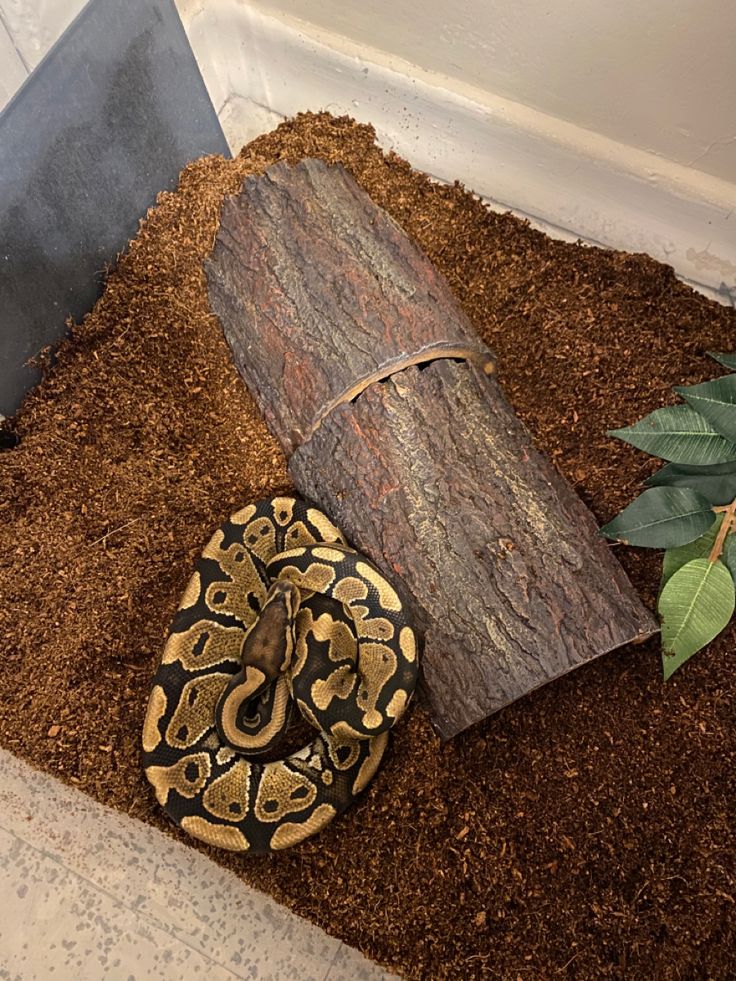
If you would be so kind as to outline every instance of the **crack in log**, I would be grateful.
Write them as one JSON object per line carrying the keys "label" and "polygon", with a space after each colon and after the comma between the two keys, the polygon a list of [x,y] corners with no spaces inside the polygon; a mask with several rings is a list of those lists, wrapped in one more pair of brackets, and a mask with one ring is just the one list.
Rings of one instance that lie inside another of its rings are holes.
{"label": "crack in log", "polygon": [[362,378],[349,388],[326,404],[305,433],[302,442],[308,441],[327,418],[339,405],[355,401],[368,387],[387,380],[393,375],[413,366],[424,367],[435,360],[451,360],[468,361],[477,365],[485,374],[490,375],[495,371],[495,363],[490,353],[458,346],[445,342],[439,342],[421,351],[384,364],[381,368]]}

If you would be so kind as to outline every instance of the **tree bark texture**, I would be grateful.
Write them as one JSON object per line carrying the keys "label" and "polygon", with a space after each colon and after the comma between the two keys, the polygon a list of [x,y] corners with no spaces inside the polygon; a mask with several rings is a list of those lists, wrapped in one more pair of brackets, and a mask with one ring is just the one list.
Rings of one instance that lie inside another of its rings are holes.
{"label": "tree bark texture", "polygon": [[228,201],[207,271],[212,307],[219,316],[239,370],[287,454],[295,487],[329,514],[353,543],[399,584],[423,638],[421,690],[435,729],[446,739],[543,684],[615,647],[651,635],[658,628],[602,539],[591,514],[549,461],[535,447],[491,374],[493,361],[432,264],[341,168],[305,160],[293,167],[278,163],[261,177],[248,179],[239,195]]}
{"label": "tree bark texture", "polygon": [[[295,167],[277,163],[260,177],[247,179],[241,194],[225,200],[220,229],[208,268],[211,304],[222,320],[236,363],[263,411],[269,426],[289,453],[307,438],[336,404],[354,397],[367,385],[408,364],[453,354],[474,359],[492,371],[492,359],[436,269],[385,212],[377,208],[344,169],[309,159]],[[241,320],[240,329],[229,329]]]}
{"label": "tree bark texture", "polygon": [[654,625],[600,536],[592,515],[549,461],[536,449],[496,383],[470,364],[438,359],[425,369],[409,368],[366,390],[353,404],[339,406],[291,457],[290,471],[299,490],[316,501],[378,565],[400,577],[410,590],[413,611],[425,637],[422,690],[437,730],[446,738],[603,652],[652,632]]}

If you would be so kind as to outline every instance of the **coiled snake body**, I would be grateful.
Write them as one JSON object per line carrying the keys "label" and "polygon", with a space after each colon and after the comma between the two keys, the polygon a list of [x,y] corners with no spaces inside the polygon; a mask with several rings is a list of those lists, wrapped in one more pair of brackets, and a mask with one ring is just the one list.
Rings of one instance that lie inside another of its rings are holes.
{"label": "coiled snake body", "polygon": [[[414,691],[418,666],[416,639],[395,589],[366,558],[348,547],[340,531],[318,510],[295,498],[278,497],[250,505],[233,515],[211,538],[183,595],[153,683],[143,729],[144,769],[160,803],[174,822],[190,834],[216,847],[259,853],[288,847],[319,831],[347,807],[371,780],[386,748],[389,728],[400,718]],[[266,762],[252,758],[272,751],[287,730],[293,704],[319,732],[310,744],[281,760]]]}

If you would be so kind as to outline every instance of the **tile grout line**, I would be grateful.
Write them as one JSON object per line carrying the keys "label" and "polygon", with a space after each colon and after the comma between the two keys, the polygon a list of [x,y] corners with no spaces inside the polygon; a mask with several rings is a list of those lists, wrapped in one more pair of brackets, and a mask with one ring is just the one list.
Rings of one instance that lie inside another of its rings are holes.
{"label": "tile grout line", "polygon": [[[0,828],[10,835],[18,842],[27,846],[34,852],[51,861],[72,876],[78,879],[109,899],[119,907],[126,910],[134,916],[136,920],[142,920],[141,911],[129,905],[92,879],[70,867],[63,861],[45,848],[40,848],[22,836],[7,827],[0,820]],[[170,930],[155,917],[147,914],[147,918],[154,927],[164,933],[173,940],[178,942],[194,953],[201,956],[211,964],[226,970],[232,977],[241,981],[242,975],[236,974],[226,965],[210,956]]]}
{"label": "tile grout line", "polygon": [[[59,785],[60,791],[78,800],[80,807],[92,810],[100,808],[114,820],[135,826],[139,832],[164,841],[173,849],[191,850],[191,846],[149,823],[117,810],[97,800],[78,788],[66,784],[57,777],[35,767],[30,767],[41,780],[48,780]],[[219,867],[202,853],[193,849],[231,882],[251,893],[262,901],[286,913],[287,920],[277,939],[282,939],[288,932],[291,926],[288,918],[294,918],[301,924],[324,934],[339,946],[346,946],[338,937],[334,937],[309,919],[297,913],[284,903],[276,901],[272,896],[237,876],[232,870]],[[0,811],[4,803],[19,812],[26,808],[23,794],[15,790],[0,789]],[[28,845],[35,851],[53,858],[54,854],[28,840],[23,834],[7,826],[0,817],[0,828]],[[94,885],[94,881],[75,871],[58,859],[58,864]],[[24,766],[32,766],[0,747],[0,754],[5,752],[12,757],[13,761]],[[2,771],[2,761],[0,757],[0,774]],[[123,841],[122,848],[127,847]]]}
{"label": "tile grout line", "polygon": [[329,978],[335,965],[335,963],[341,951],[345,945],[343,941],[340,941],[333,957],[322,980],[323,981],[328,981]]}
{"label": "tile grout line", "polygon": [[[36,826],[31,822],[15,822],[5,819],[2,812],[19,815],[33,813],[33,799],[40,791],[38,787],[25,783],[21,791],[17,785],[12,766],[29,767],[26,763],[8,752],[10,785],[6,784],[0,791],[0,828],[20,844],[29,847],[32,852],[50,860],[55,866],[109,899],[120,909],[132,914],[139,924],[147,924],[194,953],[202,956],[209,964],[222,968],[232,977],[242,981],[246,976],[221,960],[189,942],[176,926],[137,906],[129,904],[85,873],[70,866],[63,858],[63,844],[39,845],[25,836],[34,834]],[[31,767],[34,774],[44,783],[57,784],[60,792],[76,800],[81,809],[95,812],[99,809],[116,823],[133,827],[150,839],[145,847],[154,846],[157,841],[165,841],[175,853],[181,850],[188,851],[187,846],[146,823],[115,810],[90,797],[78,788],[68,786],[52,775]],[[336,945],[330,957],[317,956],[328,969],[320,981],[327,981],[334,976],[336,962],[345,949],[353,953],[354,949],[316,924],[241,880],[229,870],[223,870],[232,887],[235,883],[287,915],[287,920],[282,929],[273,931],[275,945],[288,934],[293,925],[289,920],[294,919],[303,927],[317,932]],[[129,845],[121,839],[122,850],[129,851]],[[2,765],[4,752],[0,751],[0,773],[4,769]],[[368,963],[372,963],[359,951],[355,950]],[[16,831],[10,824],[21,825]],[[115,837],[120,838],[117,829]]]}
{"label": "tile grout line", "polygon": [[[0,828],[36,853],[51,860],[54,864],[107,897],[121,907],[140,919],[142,910],[128,904],[84,874],[73,869],[46,847],[40,847],[29,840],[22,834],[10,828],[0,818]],[[343,948],[348,947],[342,940],[327,933],[318,926],[281,903],[275,903],[276,907],[298,920],[302,926],[322,933],[337,944],[328,964],[326,972],[321,981],[327,981]],[[206,958],[210,963],[223,968],[240,981],[244,976],[233,972],[232,968],[211,957],[204,951],[194,946],[177,933],[175,926],[169,927],[153,914],[146,914],[151,924],[176,941],[180,942],[190,949]],[[12,790],[8,793],[0,793],[0,806],[10,798],[15,798],[16,810],[20,811],[25,806],[24,798],[16,791]],[[162,832],[130,817],[130,820],[148,833],[165,837]],[[287,935],[292,925],[288,920],[273,942],[277,943]],[[274,903],[272,898],[245,883],[240,883],[269,903]],[[79,790],[62,785],[65,790],[74,795],[88,796]],[[176,847],[188,847],[173,839],[169,842]],[[93,807],[100,806],[107,808],[90,798],[89,802]],[[224,870],[229,878],[234,878],[240,882],[233,873]],[[112,814],[115,818],[126,817],[113,810]]]}
{"label": "tile grout line", "polygon": [[8,36],[19,59],[28,76],[31,74],[32,70],[18,45],[14,34],[7,21],[6,15],[1,5],[0,7],[0,23]]}

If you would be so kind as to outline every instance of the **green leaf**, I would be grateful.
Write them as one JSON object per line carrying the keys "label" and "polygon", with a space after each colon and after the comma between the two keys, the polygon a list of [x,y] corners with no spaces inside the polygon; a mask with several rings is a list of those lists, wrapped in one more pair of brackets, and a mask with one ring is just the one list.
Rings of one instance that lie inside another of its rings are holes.
{"label": "green leaf", "polygon": [[685,399],[687,403],[709,422],[714,429],[729,441],[736,441],[736,374],[730,374],[707,382],[692,386],[677,386],[673,390]]}
{"label": "green leaf", "polygon": [[600,530],[606,537],[636,546],[667,549],[694,541],[706,532],[714,522],[716,517],[707,499],[690,488],[655,487],[645,491],[620,514]]}
{"label": "green leaf", "polygon": [[705,534],[693,541],[681,546],[670,548],[664,553],[660,591],[671,577],[681,568],[689,562],[697,558],[707,558],[710,554],[723,520],[723,515],[719,514],[711,527]]}
{"label": "green leaf", "polygon": [[689,657],[705,646],[724,629],[732,617],[736,603],[736,591],[731,574],[721,561],[711,562],[706,558],[698,558],[689,562],[672,575],[665,585],[659,598],[658,608],[662,623],[663,661],[664,677],[666,681]]}
{"label": "green leaf", "polygon": [[633,425],[621,429],[609,431],[608,435],[615,436],[646,452],[675,463],[699,466],[736,461],[736,446],[714,430],[707,420],[689,405],[675,405],[656,410]]}
{"label": "green leaf", "polygon": [[731,463],[700,467],[669,463],[645,480],[645,485],[649,487],[662,486],[690,487],[707,498],[712,506],[726,505],[736,498],[736,463]]}
{"label": "green leaf", "polygon": [[710,357],[726,367],[727,368],[732,371],[736,371],[736,354],[730,353],[712,352],[706,352]]}

